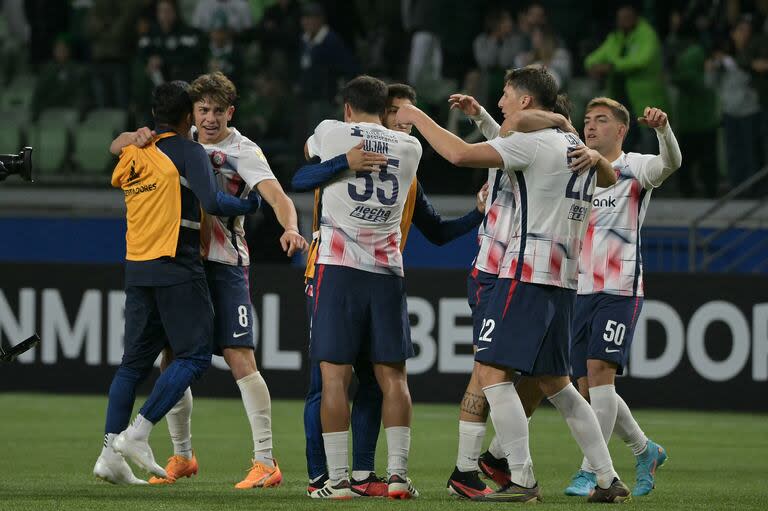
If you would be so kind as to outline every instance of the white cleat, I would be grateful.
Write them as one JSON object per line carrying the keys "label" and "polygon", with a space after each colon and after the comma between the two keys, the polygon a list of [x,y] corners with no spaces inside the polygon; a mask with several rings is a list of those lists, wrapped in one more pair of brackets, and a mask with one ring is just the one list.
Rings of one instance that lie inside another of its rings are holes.
{"label": "white cleat", "polygon": [[330,480],[325,482],[324,486],[316,489],[308,494],[309,496],[314,499],[348,500],[354,498],[361,496],[353,490],[349,480],[344,480],[339,482],[335,485],[332,485]]}
{"label": "white cleat", "polygon": [[149,483],[147,481],[137,478],[133,473],[127,462],[119,454],[115,453],[112,455],[100,455],[96,462],[93,471],[94,476],[106,482],[114,484],[145,485]]}
{"label": "white cleat", "polygon": [[404,499],[419,498],[419,491],[414,487],[410,478],[406,478],[404,479],[398,475],[391,475],[388,481],[388,499]]}
{"label": "white cleat", "polygon": [[167,474],[164,468],[156,463],[152,450],[147,442],[128,438],[125,432],[121,432],[115,439],[113,443],[113,449],[127,459],[135,463],[137,466],[158,477],[167,478]]}

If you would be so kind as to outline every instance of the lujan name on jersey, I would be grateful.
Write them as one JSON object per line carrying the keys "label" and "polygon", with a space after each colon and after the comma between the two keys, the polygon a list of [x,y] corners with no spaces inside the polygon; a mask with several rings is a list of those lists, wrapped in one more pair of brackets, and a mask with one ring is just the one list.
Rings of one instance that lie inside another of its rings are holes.
{"label": "lujan name on jersey", "polygon": [[[230,128],[230,134],[217,144],[202,144],[210,157],[219,186],[225,192],[244,199],[262,180],[276,179],[262,151],[259,146],[241,134],[234,128]],[[244,235],[244,217],[220,217],[204,214],[201,229],[201,251],[204,259],[231,265],[244,266],[249,265],[249,254]]]}
{"label": "lujan name on jersey", "polygon": [[512,208],[511,237],[501,264],[499,277],[572,289],[578,289],[578,260],[589,217],[595,185],[595,168],[580,174],[570,171],[567,154],[570,148],[583,144],[576,135],[555,129],[547,129],[529,133],[513,133],[487,142],[499,152],[510,178],[510,186],[517,207]]}
{"label": "lujan name on jersey", "polygon": [[647,163],[656,156],[635,153],[623,154],[612,164],[618,175],[617,183],[607,188],[596,188],[593,198],[593,206],[580,260],[579,294],[605,293],[627,296],[643,296],[643,288],[640,231],[647,209],[653,185],[646,175]]}
{"label": "lujan name on jersey", "polygon": [[399,248],[401,236],[400,224],[407,193],[415,176],[422,153],[422,146],[417,139],[407,134],[387,129],[380,125],[369,123],[349,123],[328,119],[320,123],[307,141],[307,149],[310,156],[318,156],[323,162],[347,151],[363,141],[363,150],[386,154],[389,163],[378,172],[346,170],[337,179],[321,188],[320,241],[317,263],[344,266],[377,273],[403,275],[402,258]]}

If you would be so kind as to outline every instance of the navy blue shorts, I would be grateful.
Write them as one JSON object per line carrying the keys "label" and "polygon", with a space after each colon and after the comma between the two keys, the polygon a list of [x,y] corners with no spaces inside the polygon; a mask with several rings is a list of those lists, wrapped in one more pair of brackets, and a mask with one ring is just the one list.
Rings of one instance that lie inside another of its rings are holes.
{"label": "navy blue shorts", "polygon": [[169,345],[176,358],[184,358],[210,361],[211,357],[214,314],[208,288],[204,279],[197,279],[170,286],[126,286],[124,352],[122,362],[125,366],[141,370],[152,366],[160,352]]}
{"label": "navy blue shorts", "polygon": [[467,283],[468,302],[472,313],[473,335],[472,344],[477,346],[477,340],[480,334],[485,316],[488,303],[493,290],[494,285],[498,279],[497,275],[481,271],[474,267],[468,276]]}
{"label": "navy blue shorts", "polygon": [[370,361],[376,363],[391,363],[402,362],[414,355],[411,340],[404,279],[398,276],[374,273],[342,266],[317,265],[313,289],[314,299],[310,329],[310,356],[314,362],[325,361],[343,364],[353,364],[362,356],[367,356]]}
{"label": "navy blue shorts", "polygon": [[599,293],[588,295],[578,295],[573,324],[573,335],[570,355],[573,378],[587,377],[587,359],[608,361],[617,365],[617,374],[622,374],[627,362],[636,323],[643,304],[643,297],[622,296]]}
{"label": "navy blue shorts", "polygon": [[527,283],[511,279],[498,279],[495,285],[487,307],[484,326],[478,337],[475,359],[483,363],[513,369],[530,376],[565,376],[569,374],[568,352],[576,291],[553,286]]}
{"label": "navy blue shorts", "polygon": [[254,349],[253,324],[254,326],[252,305],[250,296],[248,267],[230,265],[209,261],[205,261],[205,268],[208,285],[215,313],[213,341],[213,354],[222,355],[223,348],[247,348]]}

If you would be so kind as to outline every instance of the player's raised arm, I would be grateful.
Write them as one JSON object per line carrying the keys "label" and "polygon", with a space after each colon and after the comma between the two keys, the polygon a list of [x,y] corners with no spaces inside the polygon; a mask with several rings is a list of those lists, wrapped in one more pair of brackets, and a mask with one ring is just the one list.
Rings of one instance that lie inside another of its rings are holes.
{"label": "player's raised arm", "polygon": [[682,158],[680,148],[675,136],[670,127],[666,113],[660,109],[646,106],[643,117],[638,118],[638,122],[655,130],[659,144],[660,154],[649,160],[637,170],[637,177],[645,188],[654,188],[659,186],[675,171],[681,166]]}
{"label": "player's raised arm", "polygon": [[495,138],[499,135],[500,130],[500,126],[493,117],[489,114],[485,108],[481,106],[474,97],[462,94],[454,94],[449,97],[450,109],[459,109],[475,123],[484,137],[488,140]]}
{"label": "player's raised arm", "polygon": [[117,136],[112,142],[110,146],[110,152],[115,155],[119,155],[124,147],[131,145],[135,145],[138,147],[144,147],[156,136],[156,132],[146,127],[142,127],[137,130],[130,132],[124,132]]}
{"label": "player's raised arm", "polygon": [[298,192],[308,191],[323,185],[334,178],[341,172],[346,170],[359,171],[379,171],[382,165],[387,165],[387,157],[382,154],[363,150],[363,140],[358,145],[349,150],[346,154],[342,154],[323,162],[305,165],[294,174],[291,184],[293,189]]}
{"label": "player's raised arm", "polygon": [[503,166],[502,157],[495,149],[486,143],[468,144],[455,135],[441,127],[425,113],[413,105],[404,105],[397,111],[396,124],[413,124],[436,151],[448,161],[457,166],[475,168],[497,168]]}
{"label": "player's raised arm", "polygon": [[549,128],[557,128],[567,132],[577,133],[577,131],[568,120],[565,116],[557,113],[536,109],[534,110],[521,110],[510,115],[503,126],[508,127],[513,131],[526,133]]}

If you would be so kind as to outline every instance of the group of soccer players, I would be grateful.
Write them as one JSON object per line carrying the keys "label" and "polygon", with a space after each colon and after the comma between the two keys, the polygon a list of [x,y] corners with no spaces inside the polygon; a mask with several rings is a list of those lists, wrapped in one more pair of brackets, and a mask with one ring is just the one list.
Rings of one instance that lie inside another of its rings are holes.
{"label": "group of soccer players", "polygon": [[[305,156],[311,161],[293,176],[294,190],[315,190],[315,212],[305,280],[309,321],[310,385],[304,412],[310,497],[336,499],[373,496],[407,499],[420,495],[408,475],[411,409],[405,361],[413,355],[401,254],[412,222],[438,245],[479,227],[479,250],[468,280],[468,300],[472,311],[475,364],[460,410],[458,459],[447,485],[452,494],[473,500],[523,502],[542,500],[529,450],[528,420],[545,396],[562,415],[585,457],[565,494],[587,496],[590,502],[621,502],[653,490],[655,469],[667,459],[663,448],[646,437],[615,390],[615,376],[623,372],[643,298],[640,231],[651,192],[681,165],[680,151],[664,112],[648,106],[639,122],[657,131],[660,155],[626,154],[620,149],[630,124],[627,109],[613,99],[596,98],[586,107],[584,144],[570,124],[568,103],[545,68],[530,67],[508,71],[499,105],[505,119],[501,126],[471,96],[455,95],[448,100],[475,121],[488,142],[469,144],[444,129],[415,106],[416,94],[411,87],[360,75],[343,88],[344,121],[323,120],[305,143]],[[288,256],[307,247],[297,228],[295,208],[274,177],[260,148],[227,124],[234,112],[235,86],[218,72],[186,84],[177,81],[157,87],[152,98],[156,130],[143,129],[118,136],[110,149],[121,156],[112,183],[124,191],[127,209],[126,316],[125,354],[110,389],[104,445],[93,474],[112,483],[142,484],[124,460],[129,459],[154,475],[149,482],[164,485],[198,472],[189,430],[193,400],[188,386],[209,366],[211,353],[223,354],[239,386],[253,435],[253,466],[238,488],[278,486],[283,478],[272,453],[269,391],[255,364],[246,248],[241,216],[257,209],[261,196],[270,203],[285,231],[280,241]],[[416,177],[422,149],[412,127],[440,154],[455,166],[488,169],[488,182],[478,194],[477,208],[459,219],[443,220],[433,209]],[[615,472],[606,443],[615,429],[637,457],[637,482],[632,493]],[[166,415],[175,451],[164,469],[156,463],[147,440],[152,426]],[[163,350],[163,372],[136,419],[128,425],[137,387]],[[374,472],[374,453],[382,421],[388,449],[386,479]],[[496,433],[487,453],[481,453],[489,413]],[[354,376],[359,383],[350,414],[348,392]],[[349,470],[348,445],[350,425],[353,433],[353,467]],[[495,492],[479,478],[479,470],[501,487]]]}

